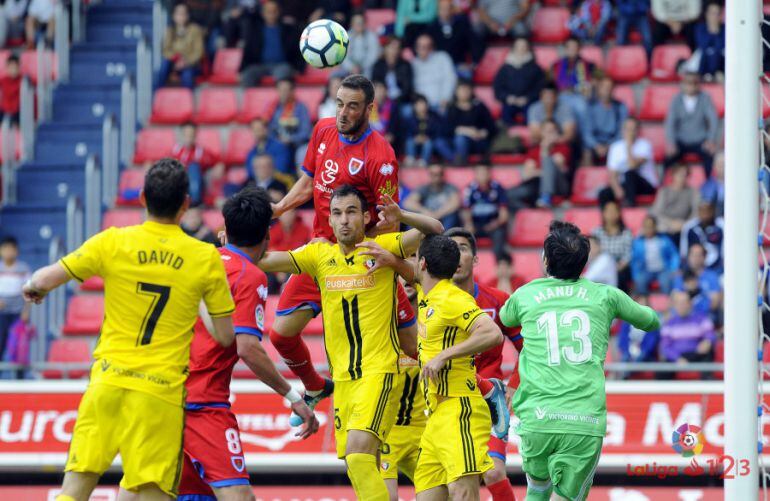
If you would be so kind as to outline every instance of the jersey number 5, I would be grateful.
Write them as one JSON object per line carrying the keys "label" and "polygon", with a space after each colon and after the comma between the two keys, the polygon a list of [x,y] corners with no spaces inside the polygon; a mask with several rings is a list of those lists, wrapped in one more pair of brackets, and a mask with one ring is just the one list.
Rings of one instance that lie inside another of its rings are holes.
{"label": "jersey number 5", "polygon": [[[579,364],[588,361],[592,355],[592,344],[589,336],[590,330],[590,319],[584,311],[575,309],[567,311],[561,314],[561,318],[557,320],[557,313],[553,311],[543,313],[537,321],[538,333],[545,331],[547,345],[549,365],[560,365],[562,353],[568,363]],[[572,328],[571,336],[578,346],[567,346],[560,349],[559,338],[559,324],[564,328]]]}
{"label": "jersey number 5", "polygon": [[138,344],[145,345],[150,344],[157,323],[169,299],[171,288],[167,286],[141,282],[137,282],[137,294],[151,297],[152,301],[148,310],[142,322]]}

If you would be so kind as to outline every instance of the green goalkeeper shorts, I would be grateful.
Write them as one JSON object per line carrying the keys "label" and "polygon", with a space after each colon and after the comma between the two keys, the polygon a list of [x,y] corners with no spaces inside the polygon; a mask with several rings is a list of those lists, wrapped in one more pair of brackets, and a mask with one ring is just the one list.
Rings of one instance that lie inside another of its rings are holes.
{"label": "green goalkeeper shorts", "polygon": [[521,435],[521,443],[519,449],[522,456],[524,472],[534,479],[544,481],[550,479],[556,492],[561,496],[570,500],[581,501],[587,498],[601,453],[603,437],[569,434],[558,434],[529,432]]}

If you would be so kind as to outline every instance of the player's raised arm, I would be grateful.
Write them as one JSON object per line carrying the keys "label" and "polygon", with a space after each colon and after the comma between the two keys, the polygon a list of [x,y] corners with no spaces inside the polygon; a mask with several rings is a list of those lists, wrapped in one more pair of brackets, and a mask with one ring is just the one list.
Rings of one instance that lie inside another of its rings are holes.
{"label": "player's raised arm", "polygon": [[271,251],[265,253],[261,260],[256,263],[259,268],[265,272],[271,273],[280,272],[295,274],[301,273],[297,264],[288,251]]}
{"label": "player's raised arm", "polygon": [[272,204],[273,214],[274,219],[278,217],[287,211],[295,208],[303,204],[312,198],[313,192],[313,177],[305,173],[304,175],[300,175],[300,177],[287,194],[278,203]]}
{"label": "player's raised arm", "polygon": [[617,288],[610,288],[611,300],[615,301],[616,311],[616,316],[627,322],[640,330],[649,331],[653,331],[659,329],[661,325],[659,316],[652,308],[638,304],[625,293]]}
{"label": "player's raised arm", "polygon": [[29,302],[33,302],[36,304],[40,304],[47,293],[69,281],[70,277],[62,265],[58,262],[36,270],[28,281],[23,286],[22,290],[24,299]]}
{"label": "player's raised arm", "polygon": [[402,241],[403,251],[406,256],[413,254],[417,249],[423,237],[426,235],[443,233],[444,228],[440,221],[429,216],[408,211],[402,210],[394,200],[388,195],[382,196],[382,204],[377,206],[379,213],[379,221],[376,226],[389,226],[395,223],[403,223],[413,228],[403,234]]}

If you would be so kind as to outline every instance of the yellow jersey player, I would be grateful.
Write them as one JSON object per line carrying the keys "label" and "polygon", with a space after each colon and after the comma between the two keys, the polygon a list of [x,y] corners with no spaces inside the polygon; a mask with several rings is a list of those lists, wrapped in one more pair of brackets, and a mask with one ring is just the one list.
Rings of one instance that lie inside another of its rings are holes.
{"label": "yellow jersey player", "polygon": [[306,273],[316,281],[321,293],[326,348],[331,374],[335,384],[334,399],[335,437],[338,457],[346,459],[348,475],[359,499],[370,501],[388,501],[388,491],[378,471],[377,454],[396,418],[399,394],[394,390],[400,349],[414,354],[414,339],[400,339],[397,330],[397,276],[392,268],[378,266],[368,252],[367,242],[374,241],[387,250],[403,258],[414,252],[424,234],[440,233],[443,229],[440,222],[430,217],[402,211],[389,196],[383,196],[384,205],[379,206],[379,226],[389,226],[402,222],[416,228],[403,233],[386,233],[371,239],[365,237],[365,229],[370,218],[366,198],[357,188],[344,184],[331,194],[329,221],[338,243],[323,242],[312,243],[289,252],[268,252],[257,266],[268,272]]}
{"label": "yellow jersey player", "polygon": [[489,408],[477,387],[474,356],[503,342],[501,329],[477,305],[472,296],[452,283],[452,278],[458,268],[460,253],[457,243],[449,237],[441,235],[430,235],[423,240],[418,251],[417,277],[421,285],[418,301],[418,347],[426,400],[430,414],[420,444],[420,453],[414,480],[418,501],[445,500],[449,497],[466,501],[478,500],[480,482],[483,474],[494,467],[488,453],[489,430],[492,425]]}
{"label": "yellow jersey player", "polygon": [[231,316],[234,307],[221,258],[215,247],[187,236],[179,226],[180,218],[189,205],[189,179],[184,167],[177,160],[165,159],[158,162],[147,172],[140,198],[147,211],[147,221],[140,225],[123,228],[110,228],[90,238],[78,249],[55,263],[36,271],[24,287],[25,299],[39,304],[48,292],[72,279],[82,281],[94,275],[102,276],[105,284],[105,316],[96,348],[88,387],[81,400],[67,460],[62,490],[55,501],[86,501],[101,475],[120,451],[123,467],[122,488],[144,499],[171,499],[175,497],[180,472],[184,423],[184,390],[194,325],[203,300],[214,325],[213,337],[224,346],[229,346],[234,338]]}

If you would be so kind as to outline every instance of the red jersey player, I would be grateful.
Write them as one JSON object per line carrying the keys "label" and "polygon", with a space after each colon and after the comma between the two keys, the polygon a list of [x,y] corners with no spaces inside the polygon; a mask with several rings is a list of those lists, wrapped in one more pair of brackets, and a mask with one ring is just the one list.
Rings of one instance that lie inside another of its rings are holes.
{"label": "red jersey player", "polygon": [[[387,195],[398,201],[398,166],[394,151],[388,142],[369,126],[369,116],[373,108],[374,90],[372,83],[362,75],[351,75],[344,79],[336,96],[337,106],[336,117],[319,120],[313,131],[302,168],[303,174],[287,195],[273,207],[275,216],[303,204],[312,197],[316,214],[312,237],[335,241],[329,222],[331,192],[345,183],[354,186],[366,196],[372,220],[367,230],[368,235],[396,231],[395,227],[375,230],[374,226],[378,220],[376,209],[381,196]],[[271,341],[286,363],[302,381],[306,389],[305,400],[311,408],[334,391],[332,381],[321,377],[313,367],[307,346],[299,335],[308,322],[321,311],[320,293],[312,278],[307,275],[293,275],[287,282],[278,303],[275,321],[270,332]],[[404,347],[415,339],[414,315],[403,288],[399,286],[399,338],[404,340]],[[293,415],[289,423],[296,425],[300,419]]]}
{"label": "red jersey player", "polygon": [[318,422],[297,391],[293,389],[279,373],[260,344],[264,327],[267,280],[265,274],[253,263],[262,257],[267,246],[266,236],[271,213],[269,198],[264,190],[251,188],[243,190],[228,200],[223,209],[228,242],[220,251],[236,308],[232,318],[237,342],[225,349],[212,339],[202,318],[196,323],[190,356],[190,374],[186,383],[187,394],[185,419],[184,450],[185,455],[178,499],[185,500],[201,499],[205,496],[230,499],[253,499],[240,441],[237,420],[230,410],[229,387],[234,366],[240,357],[263,382],[288,399],[294,412],[301,416],[305,424],[298,435],[305,439],[317,430]]}

